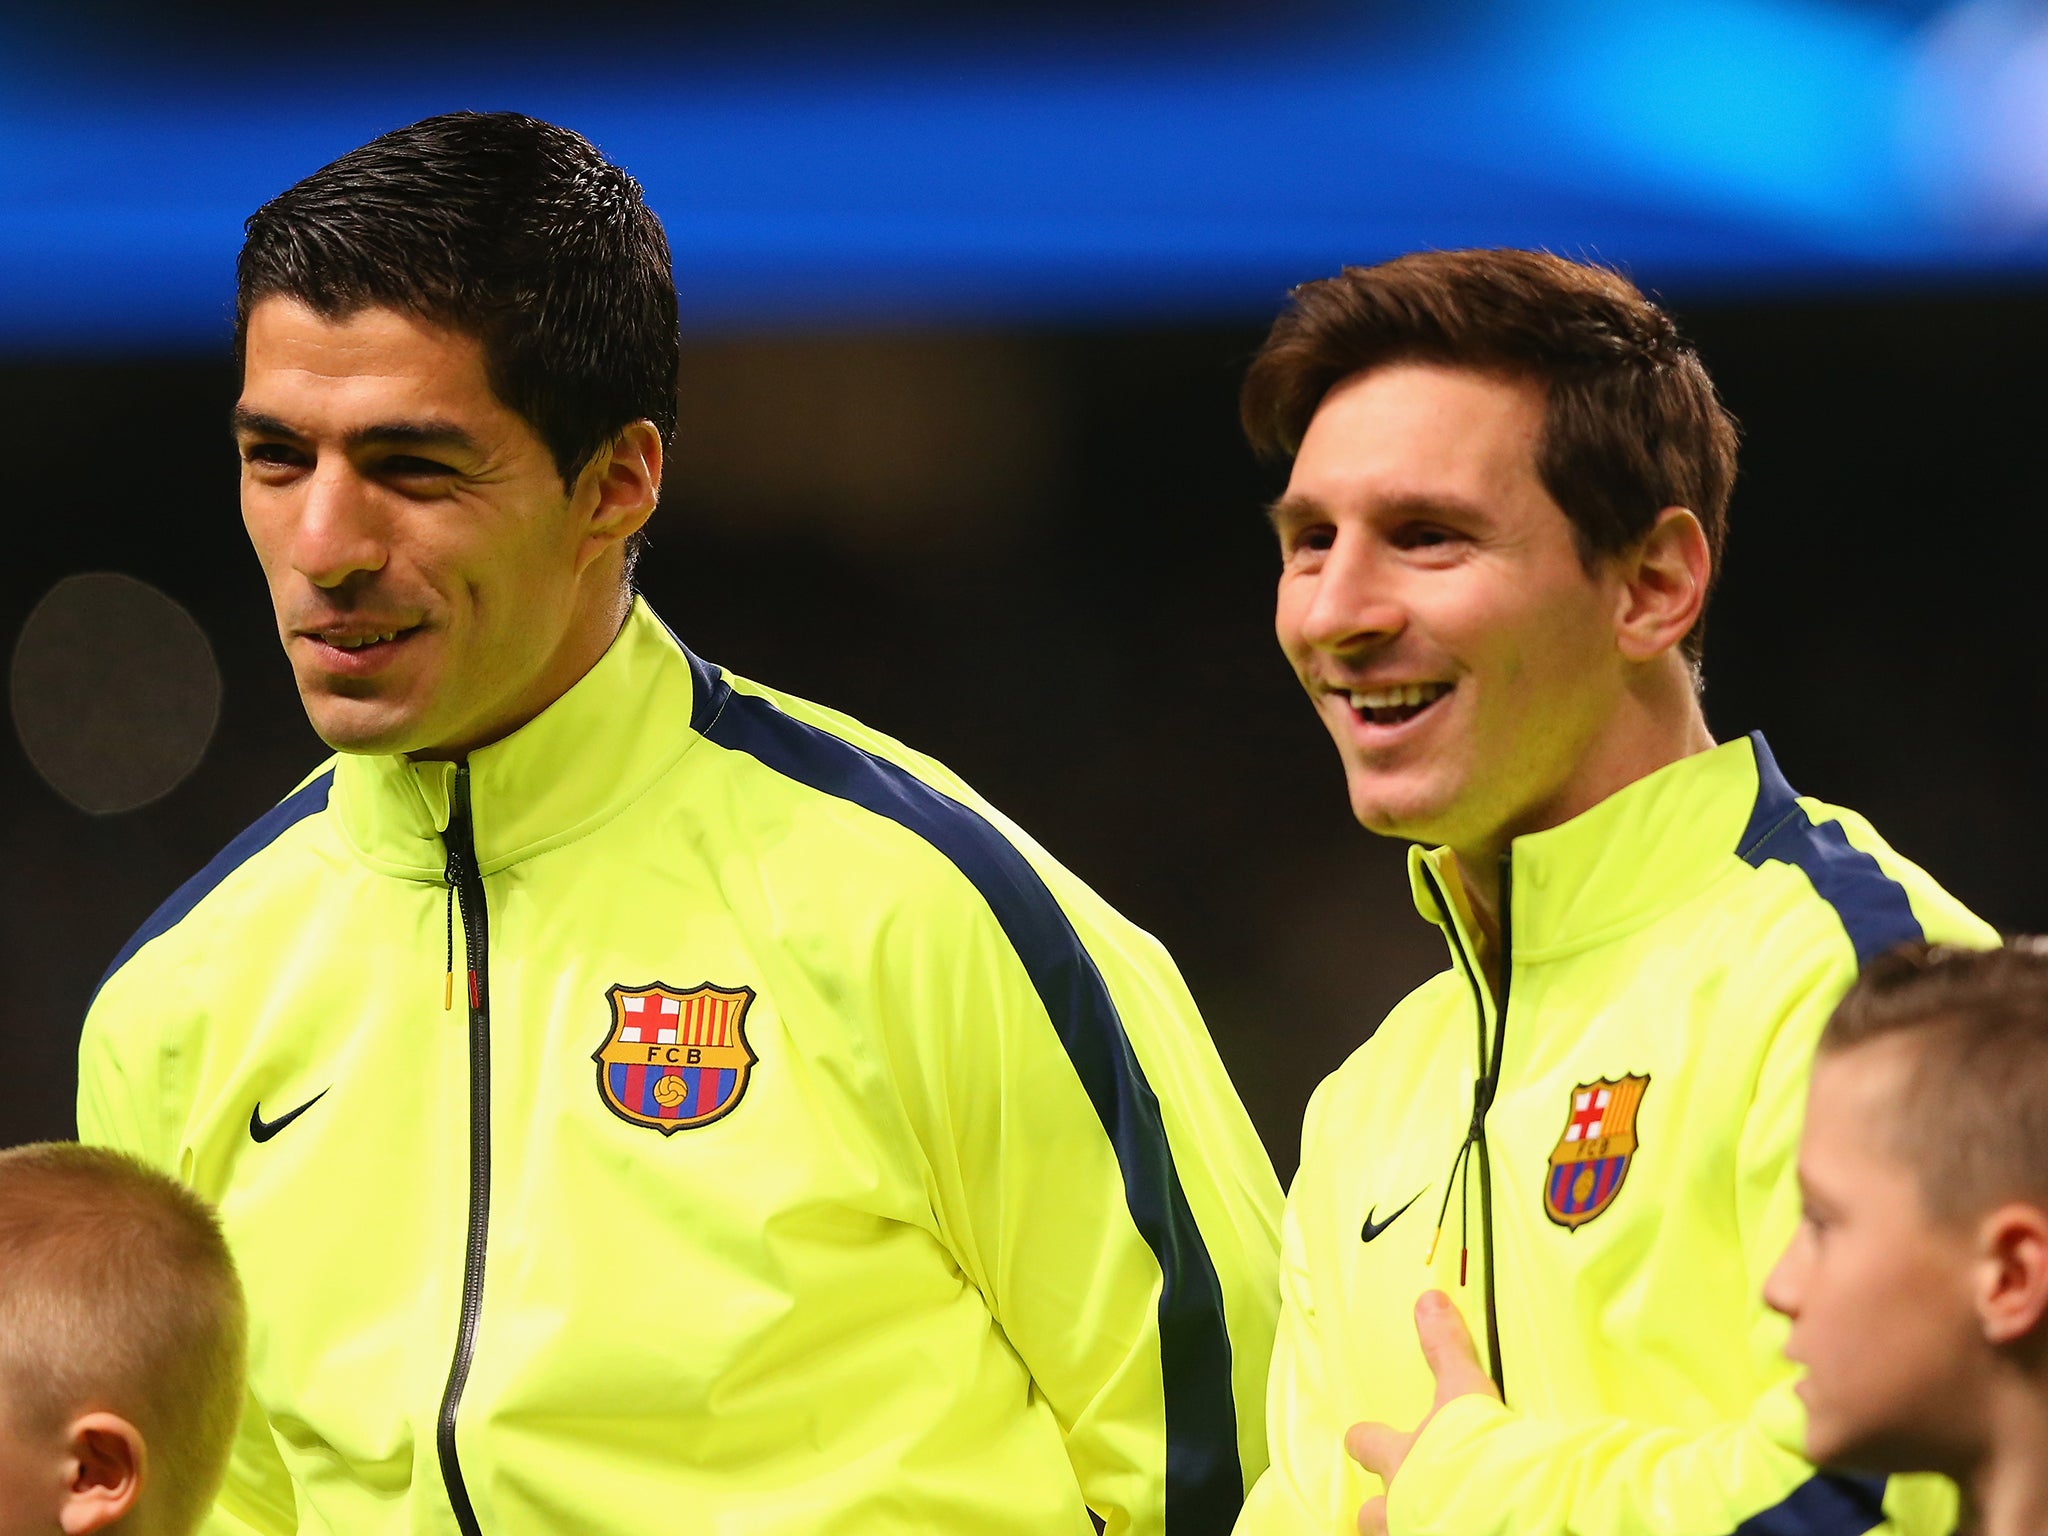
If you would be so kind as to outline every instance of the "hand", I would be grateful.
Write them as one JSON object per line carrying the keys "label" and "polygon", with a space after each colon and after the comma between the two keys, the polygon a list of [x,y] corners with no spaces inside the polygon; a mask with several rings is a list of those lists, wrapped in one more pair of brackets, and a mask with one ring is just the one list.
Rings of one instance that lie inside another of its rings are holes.
{"label": "hand", "polygon": [[[1445,1292],[1431,1289],[1419,1298],[1414,1312],[1421,1349],[1435,1379],[1436,1391],[1431,1409],[1412,1431],[1401,1432],[1386,1424],[1371,1421],[1354,1424],[1345,1435],[1347,1454],[1390,1486],[1418,1437],[1449,1402],[1468,1395],[1481,1395],[1500,1401],[1498,1389],[1479,1361],[1475,1345],[1461,1314]],[[1387,1536],[1385,1495],[1368,1500],[1359,1510],[1357,1525],[1363,1536]]]}

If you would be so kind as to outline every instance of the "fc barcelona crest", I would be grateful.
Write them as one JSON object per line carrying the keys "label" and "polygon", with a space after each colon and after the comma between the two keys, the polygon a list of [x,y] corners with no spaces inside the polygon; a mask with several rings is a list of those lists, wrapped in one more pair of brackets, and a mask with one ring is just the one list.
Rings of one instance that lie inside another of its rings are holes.
{"label": "fc barcelona crest", "polygon": [[707,984],[686,990],[656,982],[636,987],[614,985],[607,990],[612,1016],[606,1037],[594,1055],[599,1093],[608,1108],[630,1123],[656,1129],[667,1135],[717,1120],[731,1111],[743,1097],[756,1057],[745,1038],[744,1019],[755,995],[751,988],[723,988]]}
{"label": "fc barcelona crest", "polygon": [[1617,1196],[1638,1145],[1635,1126],[1638,1109],[1649,1084],[1648,1074],[1578,1085],[1572,1092],[1565,1130],[1552,1154],[1544,1188],[1544,1211],[1553,1222],[1572,1230],[1603,1213]]}

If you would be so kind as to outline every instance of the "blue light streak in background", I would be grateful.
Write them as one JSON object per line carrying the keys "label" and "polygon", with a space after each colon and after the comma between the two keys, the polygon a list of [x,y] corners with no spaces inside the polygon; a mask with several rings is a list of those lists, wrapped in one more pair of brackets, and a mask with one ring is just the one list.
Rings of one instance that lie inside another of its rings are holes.
{"label": "blue light streak in background", "polygon": [[454,107],[517,108],[579,128],[639,176],[670,231],[689,327],[704,330],[884,323],[1164,321],[1265,316],[1293,281],[1419,246],[1530,244],[1615,261],[1669,293],[2048,276],[2048,10],[2019,0],[1890,6],[1791,0],[1504,1],[1421,10],[1398,21],[1324,11],[1255,30],[1061,24],[986,36],[878,31],[855,42],[591,38],[498,38],[484,51],[380,49],[130,49],[0,21],[0,349],[211,348],[224,344],[241,219],[273,192],[385,128]]}

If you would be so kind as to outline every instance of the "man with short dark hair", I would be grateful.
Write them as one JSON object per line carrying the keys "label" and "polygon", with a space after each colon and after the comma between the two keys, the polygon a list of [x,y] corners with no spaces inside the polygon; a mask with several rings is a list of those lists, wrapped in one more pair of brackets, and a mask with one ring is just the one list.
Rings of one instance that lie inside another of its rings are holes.
{"label": "man with short dark hair", "polygon": [[252,217],[239,271],[241,503],[309,718],[339,755],[236,841],[144,925],[103,982],[81,1044],[81,1134],[131,1149],[218,1201],[252,1297],[251,1399],[214,1532],[1058,1531],[1223,1532],[1261,1463],[1256,1403],[1271,1337],[1278,1187],[1170,959],[940,766],[841,716],[751,684],[690,655],[629,588],[629,550],[654,507],[673,422],[677,313],[665,239],[634,182],[573,133],[512,114],[455,114],[390,133],[299,183]]}
{"label": "man with short dark hair", "polygon": [[2032,1536],[2048,1525],[2048,1176],[2048,941],[2025,937],[1988,953],[1912,944],[1873,963],[1844,998],[1820,1038],[1799,1154],[1802,1217],[1793,1240],[1768,1279],[1764,1299],[1790,1321],[1786,1355],[1805,1368],[1806,1453],[1819,1463],[1879,1472],[1937,1471],[1957,1481],[1964,1505],[1958,1529],[1984,1536]]}
{"label": "man with short dark hair", "polygon": [[1698,700],[1698,648],[1734,471],[1735,427],[1668,319],[1615,273],[1527,251],[1413,255],[1299,288],[1246,377],[1243,418],[1256,447],[1293,465],[1272,514],[1282,553],[1276,626],[1284,651],[1337,745],[1355,818],[1372,832],[1414,841],[1410,882],[1420,913],[1446,933],[1452,968],[1412,993],[1312,1099],[1283,1229],[1282,1320],[1269,1396],[1270,1469],[1246,1504],[1240,1532],[1344,1531],[1572,1536],[1850,1535],[1896,1514],[1913,1530],[1946,1531],[1943,1490],[1819,1476],[1802,1459],[1793,1377],[1757,1291],[1794,1223],[1793,1141],[1814,1036],[1864,959],[1919,936],[1987,946],[1995,936],[1852,814],[1794,795],[1758,735],[1715,746]]}

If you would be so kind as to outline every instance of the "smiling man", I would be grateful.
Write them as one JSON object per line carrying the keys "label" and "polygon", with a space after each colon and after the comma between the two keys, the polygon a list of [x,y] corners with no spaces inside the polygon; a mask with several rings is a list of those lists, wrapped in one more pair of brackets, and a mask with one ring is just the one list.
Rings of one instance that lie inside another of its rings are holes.
{"label": "smiling man", "polygon": [[1282,554],[1276,626],[1283,649],[1337,746],[1355,819],[1372,832],[1409,840],[1413,898],[1448,941],[1450,968],[1408,997],[1312,1099],[1283,1229],[1282,1316],[1269,1391],[1270,1469],[1246,1504],[1239,1532],[1489,1536],[1847,1536],[1883,1525],[1946,1533],[1954,1504],[1939,1484],[1821,1475],[1805,1462],[1792,1372],[1758,1291],[1797,1220],[1794,1145],[1814,1038],[1864,960],[1912,939],[1987,946],[1995,936],[1853,815],[1793,793],[1758,735],[1714,745],[1698,696],[1702,617],[1723,544],[1736,434],[1703,369],[1663,314],[1614,273],[1524,251],[1419,254],[1302,286],[1251,367],[1243,416],[1254,446],[1293,465],[1272,514]]}
{"label": "smiling man", "polygon": [[211,1532],[488,1532],[1222,1532],[1263,1462],[1258,1403],[1273,1329],[1278,1186],[1170,959],[940,766],[841,716],[749,683],[690,654],[631,591],[634,546],[657,498],[675,417],[676,305],[665,238],[634,183],[573,133],[512,114],[452,115],[390,133],[281,194],[252,217],[239,269],[241,503],[308,717],[337,755],[174,895],[114,961],[81,1043],[80,1135],[131,1150],[215,1200],[251,1299],[250,1398]]}
{"label": "smiling man", "polygon": [[243,514],[270,586],[281,636],[312,724],[339,751],[455,759],[501,738],[536,715],[581,678],[619,633],[630,599],[619,569],[622,547],[651,513],[662,473],[663,435],[651,419],[634,420],[589,454],[574,484],[558,473],[552,451],[494,391],[476,338],[389,307],[326,315],[287,291],[250,304],[243,339],[246,382],[231,418],[244,464]]}

